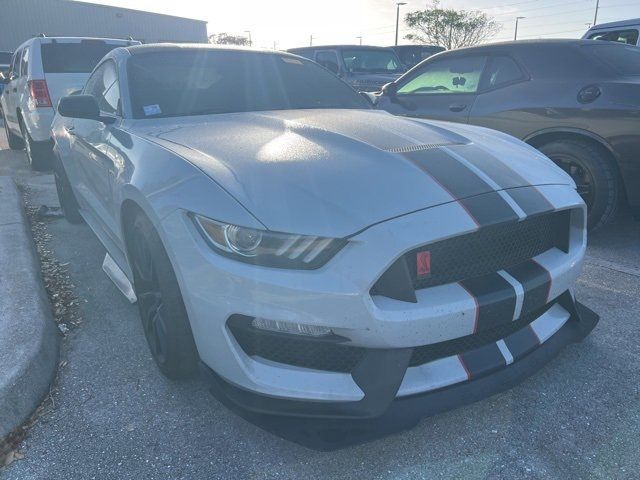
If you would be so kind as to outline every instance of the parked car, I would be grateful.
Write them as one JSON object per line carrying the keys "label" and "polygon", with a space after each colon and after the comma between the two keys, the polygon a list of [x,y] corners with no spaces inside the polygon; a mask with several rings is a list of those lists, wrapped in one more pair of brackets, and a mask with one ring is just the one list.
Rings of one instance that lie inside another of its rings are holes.
{"label": "parked car", "polygon": [[8,78],[8,74],[12,56],[12,52],[8,52],[0,51],[0,95],[2,94],[5,84],[5,79]]}
{"label": "parked car", "polygon": [[358,90],[370,92],[379,91],[386,84],[398,78],[406,69],[396,54],[392,49],[381,47],[345,45],[335,45],[331,46],[317,46],[291,49],[287,51],[313,60],[337,75]]}
{"label": "parked car", "polygon": [[615,43],[578,40],[534,40],[485,45],[445,52],[425,61],[385,88],[383,93],[372,97],[376,107],[398,115],[445,120],[479,125],[506,132],[534,146],[554,161],[572,176],[589,209],[589,227],[594,228],[606,224],[614,215],[621,201],[628,201],[636,216],[640,216],[640,159],[640,48]]}
{"label": "parked car", "polygon": [[107,249],[106,268],[124,291],[134,291],[150,350],[161,371],[172,379],[192,374],[200,362],[217,395],[245,411],[295,416],[366,418],[392,414],[421,416],[457,406],[511,386],[545,364],[562,346],[588,335],[598,316],[575,303],[571,290],[582,266],[586,242],[586,209],[570,177],[534,149],[507,135],[474,127],[408,119],[373,110],[363,97],[317,63],[286,53],[197,46],[147,45],[115,49],[98,65],[81,94],[61,98],[53,128],[56,185],[64,213],[71,223],[85,220]]}
{"label": "parked car", "polygon": [[411,68],[426,59],[445,50],[445,48],[434,45],[399,45],[395,46],[389,47],[395,51],[403,64],[407,69]]}
{"label": "parked car", "polygon": [[640,18],[627,20],[607,23],[595,25],[588,30],[583,37],[585,39],[610,41],[628,44],[638,46],[640,45]]}
{"label": "parked car", "polygon": [[35,37],[20,45],[12,57],[9,74],[4,92],[0,98],[0,104],[3,114],[5,132],[11,149],[25,148],[30,165],[35,170],[45,170],[50,168],[52,143],[50,133],[51,122],[55,113],[55,106],[60,98],[83,87],[89,75],[100,59],[115,47],[136,44],[140,42],[113,39],[51,37]]}

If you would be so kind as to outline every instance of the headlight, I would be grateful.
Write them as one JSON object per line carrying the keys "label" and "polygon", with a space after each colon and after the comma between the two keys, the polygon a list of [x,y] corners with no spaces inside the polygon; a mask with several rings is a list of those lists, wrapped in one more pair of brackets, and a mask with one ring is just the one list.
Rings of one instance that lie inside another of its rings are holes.
{"label": "headlight", "polygon": [[321,267],[329,260],[346,244],[346,240],[312,236],[279,233],[242,227],[216,221],[197,215],[192,216],[200,232],[214,250],[223,255],[246,263],[277,268],[298,269],[315,269]]}

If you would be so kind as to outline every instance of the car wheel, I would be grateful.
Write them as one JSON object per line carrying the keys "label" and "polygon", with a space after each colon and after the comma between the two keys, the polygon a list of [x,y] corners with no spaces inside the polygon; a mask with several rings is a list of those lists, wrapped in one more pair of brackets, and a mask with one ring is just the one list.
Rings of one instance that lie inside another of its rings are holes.
{"label": "car wheel", "polygon": [[51,168],[52,149],[49,142],[36,142],[32,140],[23,122],[20,122],[20,127],[24,141],[24,147],[31,169],[37,171],[45,171]]}
{"label": "car wheel", "polygon": [[576,183],[578,192],[582,197],[587,205],[588,211],[587,223],[590,230],[595,230],[609,223],[616,213],[620,202],[620,183],[616,168],[606,153],[599,148],[585,141],[570,139],[564,139],[551,142],[542,146],[538,149],[547,156],[570,175]]}
{"label": "car wheel", "polygon": [[175,273],[160,238],[149,220],[142,213],[138,213],[131,224],[131,230],[128,236],[128,251],[134,278],[134,287],[145,336],[154,360],[163,374],[172,380],[191,376],[197,371],[198,356],[189,321]]}
{"label": "car wheel", "polygon": [[79,207],[76,198],[61,161],[57,156],[54,156],[53,167],[54,176],[59,202],[63,213],[68,222],[72,224],[79,224],[83,222],[83,219],[79,212]]}
{"label": "car wheel", "polygon": [[24,148],[24,143],[22,139],[18,136],[11,132],[8,126],[6,119],[3,114],[3,121],[5,132],[10,150],[19,150]]}

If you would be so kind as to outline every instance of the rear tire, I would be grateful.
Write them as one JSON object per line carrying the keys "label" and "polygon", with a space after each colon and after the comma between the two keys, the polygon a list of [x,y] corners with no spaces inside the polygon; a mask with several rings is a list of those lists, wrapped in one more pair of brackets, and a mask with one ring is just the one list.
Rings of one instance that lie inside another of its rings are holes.
{"label": "rear tire", "polygon": [[31,169],[35,171],[46,171],[51,169],[52,147],[50,141],[38,142],[32,140],[22,121],[20,125],[21,130],[24,141],[24,147]]}
{"label": "rear tire", "polygon": [[621,197],[620,181],[616,167],[605,151],[584,140],[574,139],[561,139],[543,145],[538,149],[547,156],[570,175],[576,182],[579,192],[587,204],[588,210],[587,222],[589,230],[595,230],[609,223],[616,214],[620,203]]}
{"label": "rear tire", "polygon": [[24,148],[24,143],[22,139],[18,136],[11,132],[8,126],[8,124],[3,111],[3,121],[5,132],[10,150],[20,150]]}
{"label": "rear tire", "polygon": [[72,224],[78,224],[83,223],[83,219],[79,211],[79,207],[74,193],[63,166],[62,162],[58,157],[54,155],[53,164],[53,169],[56,188],[60,205],[63,213],[68,222]]}
{"label": "rear tire", "polygon": [[174,271],[160,238],[152,224],[145,215],[140,212],[135,215],[130,225],[127,242],[130,262],[134,278],[134,287],[145,336],[154,360],[163,374],[170,379],[177,379],[191,377],[196,373],[199,358],[181,293]]}

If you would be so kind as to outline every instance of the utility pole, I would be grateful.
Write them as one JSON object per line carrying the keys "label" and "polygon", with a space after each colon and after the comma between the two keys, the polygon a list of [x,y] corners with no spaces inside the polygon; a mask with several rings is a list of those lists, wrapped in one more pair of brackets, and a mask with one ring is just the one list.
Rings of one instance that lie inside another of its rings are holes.
{"label": "utility pole", "polygon": [[596,0],[596,3],[595,12],[593,24],[594,26],[597,24],[597,20],[599,7],[599,0]]}
{"label": "utility pole", "polygon": [[358,39],[359,39],[359,45],[362,45],[362,38],[364,37],[360,36],[355,37]]}
{"label": "utility pole", "polygon": [[244,30],[244,33],[248,33],[248,36],[249,46],[252,46],[252,39],[251,32],[250,30],[246,30],[245,32]]}
{"label": "utility pole", "polygon": [[398,2],[396,3],[397,7],[396,23],[395,36],[395,45],[398,45],[399,24],[399,12],[400,6],[405,5],[406,5],[406,2]]}
{"label": "utility pole", "polygon": [[310,35],[310,42],[309,46],[313,46],[313,35]]}
{"label": "utility pole", "polygon": [[516,16],[515,32],[514,37],[514,41],[517,40],[518,28],[519,21],[520,19],[524,19],[527,17],[519,16],[517,18]]}

